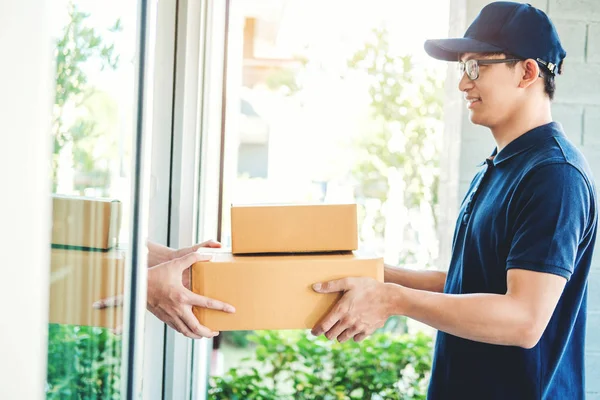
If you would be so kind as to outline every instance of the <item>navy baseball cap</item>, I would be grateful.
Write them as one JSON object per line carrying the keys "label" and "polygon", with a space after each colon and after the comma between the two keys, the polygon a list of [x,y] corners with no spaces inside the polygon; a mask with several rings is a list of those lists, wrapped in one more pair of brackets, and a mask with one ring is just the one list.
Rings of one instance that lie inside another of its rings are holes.
{"label": "navy baseball cap", "polygon": [[554,75],[561,72],[562,62],[566,56],[566,52],[561,45],[558,34],[552,22],[544,12],[528,4],[501,1],[491,3],[485,6],[466,31],[463,38],[458,38],[427,40],[424,46],[427,53],[433,58],[449,61],[458,61],[460,54],[465,53],[492,53],[501,52],[510,54],[522,59],[532,59],[537,61],[541,69]]}

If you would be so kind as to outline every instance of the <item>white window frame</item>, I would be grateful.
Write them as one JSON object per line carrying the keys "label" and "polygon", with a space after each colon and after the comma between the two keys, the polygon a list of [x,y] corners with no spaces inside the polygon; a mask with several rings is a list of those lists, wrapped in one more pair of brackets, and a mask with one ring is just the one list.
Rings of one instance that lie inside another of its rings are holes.
{"label": "white window frame", "polygon": [[[176,248],[188,246],[198,241],[217,237],[220,205],[222,141],[221,137],[222,101],[225,37],[225,2],[209,0],[158,1],[156,50],[155,59],[152,154],[150,186],[150,214],[149,239]],[[143,393],[145,399],[205,399],[207,390],[208,364],[212,348],[212,340],[192,341],[175,332],[150,314],[146,313],[145,349]]]}

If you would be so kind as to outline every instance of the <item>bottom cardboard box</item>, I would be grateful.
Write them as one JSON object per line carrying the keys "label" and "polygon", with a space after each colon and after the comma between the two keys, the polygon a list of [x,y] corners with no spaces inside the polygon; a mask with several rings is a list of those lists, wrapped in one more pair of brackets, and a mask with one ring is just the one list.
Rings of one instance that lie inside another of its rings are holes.
{"label": "bottom cardboard box", "polygon": [[354,252],[320,255],[283,255],[239,256],[224,252],[214,252],[212,261],[195,263],[192,267],[192,290],[198,294],[229,303],[236,307],[236,314],[231,314],[203,308],[194,307],[194,314],[203,325],[217,331],[250,330],[311,329],[335,304],[342,294],[320,294],[312,291],[312,284],[347,277],[370,277],[383,282],[383,259]]}
{"label": "bottom cardboard box", "polygon": [[98,310],[93,308],[93,303],[98,300],[122,294],[124,287],[124,275],[125,257],[123,251],[97,252],[74,250],[51,249],[51,259],[49,323],[115,328],[122,325],[122,307],[115,307]]}

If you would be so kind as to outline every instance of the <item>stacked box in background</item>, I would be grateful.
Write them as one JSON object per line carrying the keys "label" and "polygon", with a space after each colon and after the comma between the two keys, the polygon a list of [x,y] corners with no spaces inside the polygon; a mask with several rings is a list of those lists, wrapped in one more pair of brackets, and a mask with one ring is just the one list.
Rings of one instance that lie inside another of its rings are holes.
{"label": "stacked box in background", "polygon": [[115,328],[122,324],[122,307],[115,307],[99,310],[93,308],[93,303],[102,299],[123,294],[124,284],[125,253],[117,249],[121,217],[121,204],[118,200],[72,196],[53,195],[53,221],[51,245],[51,258],[49,323],[53,323]]}
{"label": "stacked box in background", "polygon": [[355,204],[337,205],[268,205],[231,207],[232,251],[205,249],[201,250],[213,253],[213,261],[196,263],[192,268],[192,290],[202,295],[229,303],[236,307],[236,314],[231,314],[195,307],[194,312],[200,323],[214,330],[310,329],[330,310],[341,297],[341,293],[321,294],[312,291],[312,284],[347,277],[369,277],[383,282],[383,259],[358,252],[357,209]]}
{"label": "stacked box in background", "polygon": [[96,251],[107,251],[117,246],[121,217],[121,202],[114,199],[109,199],[53,195],[53,214],[52,237],[51,243],[53,248],[61,248]]}
{"label": "stacked box in background", "polygon": [[49,322],[53,323],[100,327],[115,328],[122,324],[122,307],[113,307],[99,310],[92,307],[93,303],[99,300],[123,294],[124,282],[125,254],[121,251],[100,252],[58,249],[51,249],[50,298]]}

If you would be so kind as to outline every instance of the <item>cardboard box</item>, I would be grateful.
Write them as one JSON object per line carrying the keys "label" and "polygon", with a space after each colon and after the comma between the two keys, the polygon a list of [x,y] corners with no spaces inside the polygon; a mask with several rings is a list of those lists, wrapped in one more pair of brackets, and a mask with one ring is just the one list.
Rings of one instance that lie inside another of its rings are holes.
{"label": "cardboard box", "polygon": [[94,252],[74,250],[52,249],[51,254],[50,296],[49,323],[68,324],[113,328],[122,325],[123,318],[122,307],[115,307],[99,310],[93,308],[93,303],[98,300],[118,295],[124,293],[124,279],[125,257],[124,252],[115,250],[108,252]]}
{"label": "cardboard box", "polygon": [[344,254],[308,255],[235,256],[230,253],[214,252],[213,261],[196,263],[192,267],[192,291],[205,296],[226,302],[237,308],[235,314],[195,307],[193,311],[200,323],[212,329],[221,331],[244,330],[311,329],[335,304],[340,297],[340,293],[320,294],[313,291],[312,284],[347,277],[370,277],[383,282],[383,259],[350,252]]}
{"label": "cardboard box", "polygon": [[234,254],[316,252],[352,251],[358,249],[357,214],[356,204],[318,204],[316,205],[268,205],[246,206],[232,206],[231,213],[232,250]]}
{"label": "cardboard box", "polygon": [[61,248],[85,250],[93,249],[106,251],[116,246],[120,227],[121,213],[121,205],[120,201],[113,199],[93,198],[70,196],[53,195],[53,222],[51,243],[54,248]]}

